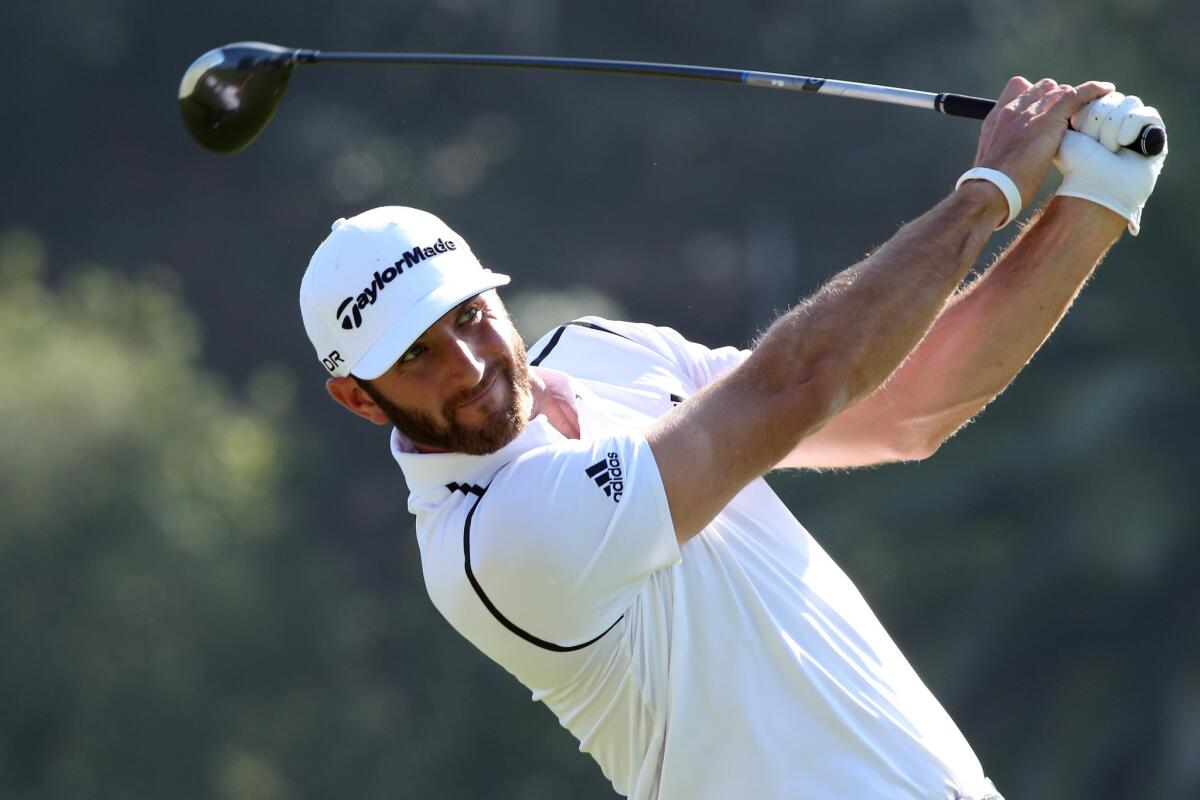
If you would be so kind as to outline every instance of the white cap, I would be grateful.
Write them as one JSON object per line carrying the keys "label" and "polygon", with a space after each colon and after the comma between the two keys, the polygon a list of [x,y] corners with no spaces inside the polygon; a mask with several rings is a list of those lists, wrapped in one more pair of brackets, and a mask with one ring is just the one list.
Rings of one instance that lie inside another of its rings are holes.
{"label": "white cap", "polygon": [[316,249],[301,281],[300,304],[304,326],[322,364],[334,376],[354,375],[365,380],[375,379],[388,370],[427,328],[458,304],[482,292],[509,283],[510,277],[483,268],[465,241],[436,216],[414,208],[391,206],[372,209],[349,219],[338,219],[324,242]]}

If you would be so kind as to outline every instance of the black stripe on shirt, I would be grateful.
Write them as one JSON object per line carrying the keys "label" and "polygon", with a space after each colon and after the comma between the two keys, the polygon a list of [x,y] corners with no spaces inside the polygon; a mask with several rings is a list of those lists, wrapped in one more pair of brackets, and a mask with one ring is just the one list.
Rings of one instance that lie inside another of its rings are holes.
{"label": "black stripe on shirt", "polygon": [[[464,567],[467,578],[479,598],[495,619],[511,632],[528,642],[540,648],[555,652],[570,652],[582,649],[596,642],[610,631],[623,619],[623,615],[598,636],[586,642],[572,646],[563,646],[540,639],[525,631],[506,618],[489,599],[474,574],[471,566],[470,533],[472,518],[487,489],[485,488],[479,495],[469,511],[464,524]],[[561,327],[556,334],[555,341],[562,331]],[[549,346],[553,347],[554,341]]]}
{"label": "black stripe on shirt", "polygon": [[545,347],[535,358],[530,361],[530,366],[538,366],[550,353],[556,346],[566,328],[571,325],[588,328],[624,338],[629,339],[626,336],[593,323],[580,320],[575,320],[559,327]]}
{"label": "black stripe on shirt", "polygon": [[566,328],[565,325],[558,328],[551,339],[539,354],[529,362],[531,366],[538,366],[549,354],[557,344]]}

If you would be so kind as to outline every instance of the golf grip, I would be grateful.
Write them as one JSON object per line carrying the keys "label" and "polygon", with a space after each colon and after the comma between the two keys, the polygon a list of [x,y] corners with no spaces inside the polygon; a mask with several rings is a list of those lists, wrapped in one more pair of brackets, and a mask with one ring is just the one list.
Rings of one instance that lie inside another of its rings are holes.
{"label": "golf grip", "polygon": [[[937,95],[935,102],[936,110],[947,115],[983,120],[995,106],[996,101],[988,99],[956,94],[944,93]],[[1137,139],[1123,147],[1146,156],[1154,156],[1160,154],[1166,147],[1166,133],[1162,127],[1155,125],[1147,125],[1141,131]]]}

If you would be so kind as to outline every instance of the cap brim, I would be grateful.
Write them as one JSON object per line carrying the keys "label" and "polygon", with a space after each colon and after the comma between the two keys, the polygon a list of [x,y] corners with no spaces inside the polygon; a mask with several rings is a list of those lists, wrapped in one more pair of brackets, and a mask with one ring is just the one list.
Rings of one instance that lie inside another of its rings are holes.
{"label": "cap brim", "polygon": [[487,270],[483,270],[461,280],[443,284],[422,298],[406,313],[385,330],[379,338],[349,371],[353,375],[364,380],[373,380],[387,371],[431,325],[459,304],[483,292],[508,284],[510,280],[509,276]]}

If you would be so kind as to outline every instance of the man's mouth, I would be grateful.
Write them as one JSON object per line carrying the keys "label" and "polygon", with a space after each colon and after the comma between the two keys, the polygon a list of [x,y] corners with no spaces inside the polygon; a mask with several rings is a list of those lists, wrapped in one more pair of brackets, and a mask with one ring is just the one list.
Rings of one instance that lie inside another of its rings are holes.
{"label": "man's mouth", "polygon": [[496,372],[481,390],[462,402],[454,406],[454,410],[459,410],[464,409],[478,402],[488,395],[500,375],[500,369]]}

